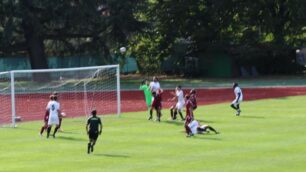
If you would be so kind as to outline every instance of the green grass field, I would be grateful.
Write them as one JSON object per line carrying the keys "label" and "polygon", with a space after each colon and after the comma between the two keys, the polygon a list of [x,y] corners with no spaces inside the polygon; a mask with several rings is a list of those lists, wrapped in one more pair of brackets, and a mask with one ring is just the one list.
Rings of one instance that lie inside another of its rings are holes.
{"label": "green grass field", "polygon": [[119,118],[115,116],[103,116],[104,130],[96,145],[94,154],[86,154],[87,138],[85,131],[85,118],[71,119],[65,119],[63,126],[64,132],[58,134],[56,139],[39,138],[38,131],[42,123],[41,121],[22,123],[16,128],[0,128],[0,171],[20,171],[25,172],[42,171],[71,172],[82,171],[86,172],[99,171],[123,172],[127,171],[138,172],[151,172],[155,171],[162,172],[209,171],[244,172],[273,171],[277,172],[286,171],[306,171],[306,139],[305,135],[306,127],[306,96],[299,96],[246,102],[242,103],[242,116],[236,117],[228,104],[219,104],[200,107],[196,112],[196,116],[202,123],[210,124],[222,133],[218,135],[212,134],[194,136],[186,139],[182,122],[173,122],[169,120],[169,110],[163,109],[163,121],[159,123],[146,120],[146,112],[128,113],[124,114]]}

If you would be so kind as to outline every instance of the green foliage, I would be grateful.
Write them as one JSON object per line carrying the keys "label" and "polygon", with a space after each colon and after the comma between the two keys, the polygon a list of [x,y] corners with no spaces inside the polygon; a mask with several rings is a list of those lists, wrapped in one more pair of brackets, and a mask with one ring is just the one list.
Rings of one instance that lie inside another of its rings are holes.
{"label": "green foliage", "polygon": [[[179,68],[183,63],[185,56],[199,57],[212,49],[217,49],[221,51],[227,51],[233,48],[237,52],[247,46],[249,50],[256,50],[259,55],[258,59],[271,56],[267,53],[272,50],[281,59],[291,53],[292,49],[305,45],[306,36],[306,3],[302,0],[259,0],[255,2],[251,0],[199,0],[195,1],[187,0],[171,1],[157,0],[53,0],[2,0],[0,4],[0,54],[26,54],[33,56],[55,55],[59,56],[74,55],[91,55],[100,56],[110,62],[110,56],[120,47],[124,46],[128,48],[130,53],[136,56],[142,73],[160,73],[162,65],[166,59],[174,59],[174,68]],[[188,40],[189,44],[185,50],[177,49],[177,40]],[[238,55],[239,61],[248,61],[243,53]],[[267,48],[261,52],[257,51],[258,47],[272,47],[276,49]],[[293,68],[287,69],[279,73],[294,72]],[[182,71],[173,70],[178,74]],[[271,65],[275,59],[271,58]],[[289,61],[285,59],[284,63]]]}

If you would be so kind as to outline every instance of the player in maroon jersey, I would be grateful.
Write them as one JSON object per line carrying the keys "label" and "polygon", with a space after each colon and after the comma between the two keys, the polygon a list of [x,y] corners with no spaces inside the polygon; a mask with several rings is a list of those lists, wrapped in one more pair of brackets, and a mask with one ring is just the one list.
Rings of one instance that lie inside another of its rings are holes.
{"label": "player in maroon jersey", "polygon": [[[45,129],[46,130],[48,128],[48,124],[49,114],[49,110],[46,110],[44,117],[44,124],[41,128],[40,132],[40,136],[42,136],[42,135]],[[50,98],[49,102],[54,100],[54,96],[53,95],[49,95],[51,96],[48,98]]]}
{"label": "player in maroon jersey", "polygon": [[[157,116],[157,117],[156,121],[160,122],[161,115],[162,101],[162,95],[163,91],[161,89],[156,92],[152,92],[153,100],[152,105],[152,109],[155,109]],[[152,119],[152,115],[153,111],[150,111],[150,116],[149,120]]]}
{"label": "player in maroon jersey", "polygon": [[197,107],[197,100],[196,93],[195,89],[191,89],[190,92],[190,101],[191,101],[193,105],[194,106],[192,107],[194,111]]}
{"label": "player in maroon jersey", "polygon": [[192,107],[194,106],[191,100],[190,99],[190,95],[187,94],[185,97],[186,101],[185,100],[186,104],[186,110],[185,125],[185,130],[188,138],[189,137],[194,135],[192,134],[191,130],[188,125],[192,122],[194,117],[193,116],[193,109]]}

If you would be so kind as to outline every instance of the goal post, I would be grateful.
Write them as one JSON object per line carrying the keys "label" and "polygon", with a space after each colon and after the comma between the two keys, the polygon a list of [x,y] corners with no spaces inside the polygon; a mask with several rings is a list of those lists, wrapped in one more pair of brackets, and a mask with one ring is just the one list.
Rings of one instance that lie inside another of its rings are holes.
{"label": "goal post", "polygon": [[120,72],[119,65],[108,65],[104,66],[97,66],[72,68],[50,69],[24,70],[17,70],[6,72],[0,72],[0,125],[11,123],[13,127],[18,120],[26,121],[29,120],[38,120],[43,119],[49,97],[53,92],[57,92],[62,111],[66,113],[68,117],[77,117],[87,115],[90,113],[92,109],[96,109],[99,115],[112,114],[120,115]]}

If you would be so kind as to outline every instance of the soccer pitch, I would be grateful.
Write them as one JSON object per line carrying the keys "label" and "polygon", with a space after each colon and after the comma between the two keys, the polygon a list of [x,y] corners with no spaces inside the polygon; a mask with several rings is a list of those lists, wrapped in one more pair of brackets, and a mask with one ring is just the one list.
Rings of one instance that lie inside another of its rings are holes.
{"label": "soccer pitch", "polygon": [[184,133],[183,122],[169,120],[169,109],[163,109],[162,123],[147,120],[147,112],[124,113],[121,117],[113,116],[102,116],[104,127],[103,132],[98,141],[93,154],[87,155],[87,136],[85,132],[85,118],[64,119],[63,126],[64,132],[58,133],[56,138],[41,138],[38,134],[42,121],[20,123],[17,128],[0,128],[0,172],[15,171],[29,172],[36,171],[66,171],[82,171],[86,172],[99,171],[124,172],[128,171],[151,172],[156,171],[160,172],[211,171],[215,172],[226,171],[244,172],[273,171],[305,171],[306,167],[306,138],[304,134],[306,130],[306,96],[298,96],[245,102],[241,104],[242,113],[240,117],[236,117],[234,111],[226,104],[207,105],[198,108],[195,113],[195,117],[203,124],[209,124],[222,133],[217,135],[212,133],[186,138]]}

